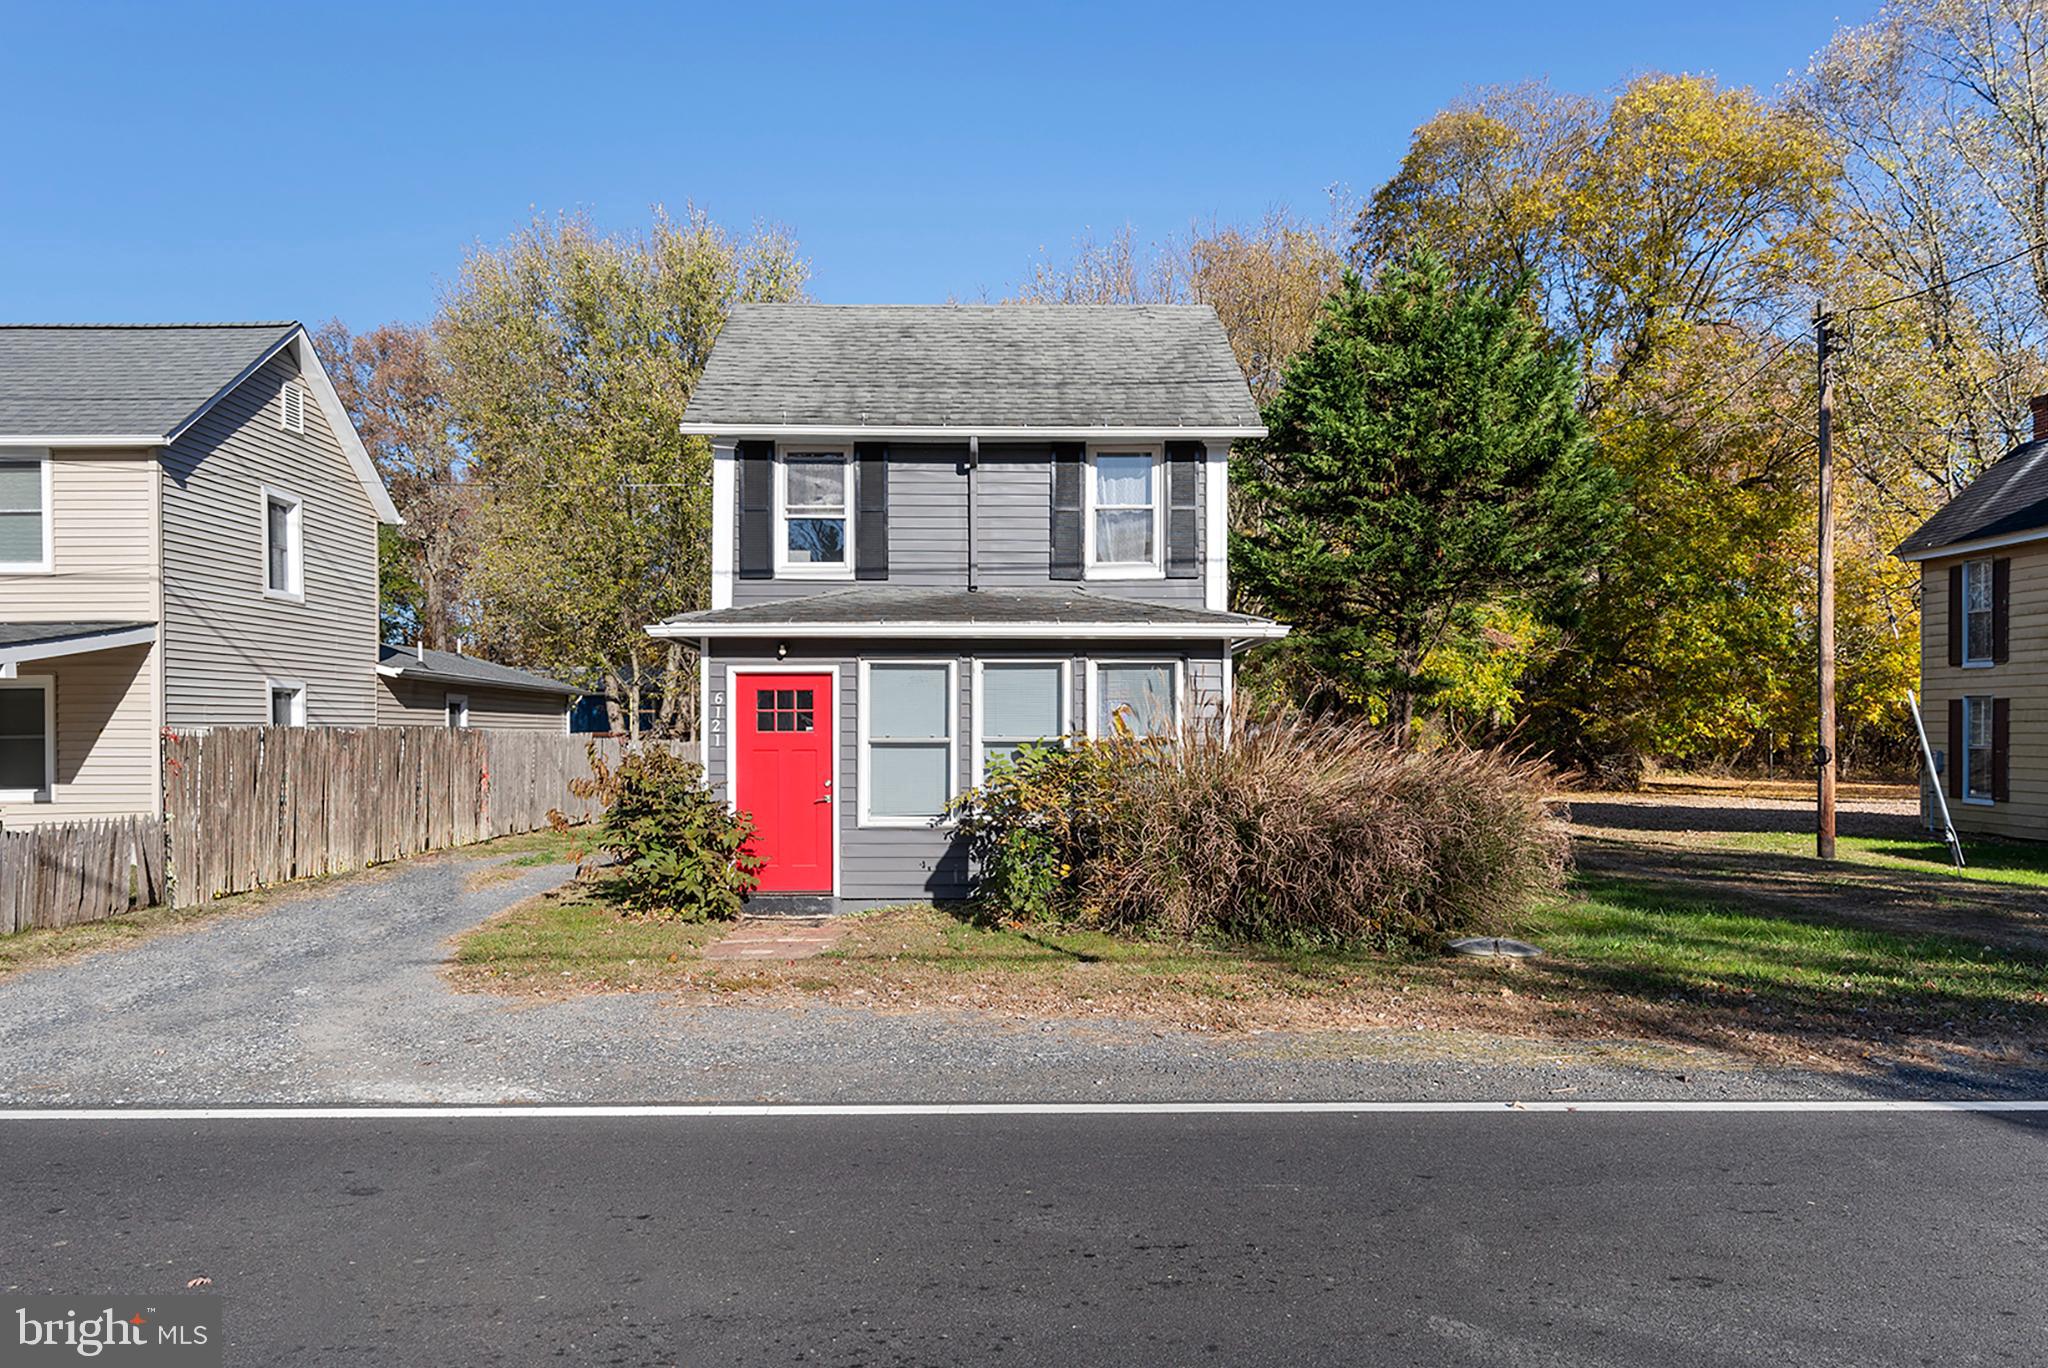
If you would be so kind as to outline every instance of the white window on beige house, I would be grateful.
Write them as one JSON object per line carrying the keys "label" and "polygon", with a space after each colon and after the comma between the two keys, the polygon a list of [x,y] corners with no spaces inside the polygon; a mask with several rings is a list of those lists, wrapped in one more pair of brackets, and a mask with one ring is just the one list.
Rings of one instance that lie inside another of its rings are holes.
{"label": "white window on beige house", "polygon": [[48,452],[0,448],[0,573],[43,573],[52,569],[50,520],[52,467]]}
{"label": "white window on beige house", "polygon": [[303,510],[301,501],[295,496],[265,487],[263,494],[264,593],[266,597],[298,601],[304,598],[303,555]]}
{"label": "white window on beige house", "polygon": [[1990,804],[1994,798],[1994,699],[1983,696],[1968,696],[1963,701],[1964,746],[1963,751],[1964,778],[1963,791],[1965,800]]}
{"label": "white window on beige house", "polygon": [[445,697],[446,726],[450,729],[464,729],[470,727],[470,711],[468,695],[448,692]]}
{"label": "white window on beige house", "polygon": [[55,773],[55,682],[48,678],[0,680],[0,801],[47,802],[52,798]]}
{"label": "white window on beige house", "polygon": [[1968,561],[1963,564],[1964,615],[1963,665],[1968,666],[1988,666],[1994,662],[1994,593],[1993,562],[1989,559]]}
{"label": "white window on beige house", "polygon": [[304,685],[295,681],[274,681],[268,681],[269,719],[271,725],[281,727],[304,727],[306,723],[306,690]]}

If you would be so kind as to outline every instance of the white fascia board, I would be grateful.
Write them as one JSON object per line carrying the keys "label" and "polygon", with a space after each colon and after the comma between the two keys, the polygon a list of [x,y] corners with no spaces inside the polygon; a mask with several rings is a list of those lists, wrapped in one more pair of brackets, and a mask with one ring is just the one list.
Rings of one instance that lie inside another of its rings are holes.
{"label": "white fascia board", "polygon": [[10,646],[0,646],[0,663],[10,664],[69,656],[150,643],[157,639],[157,627],[152,624],[137,627],[51,641],[33,642]]}
{"label": "white fascia board", "polygon": [[710,574],[711,609],[719,609],[732,607],[733,597],[737,512],[737,480],[736,449],[731,441],[713,442]]}
{"label": "white fascia board", "polygon": [[2005,535],[1960,542],[1900,555],[1900,559],[1909,562],[1922,562],[1940,559],[1950,559],[1982,551],[1994,550],[2048,539],[2048,526]]}
{"label": "white fascia board", "polygon": [[761,425],[687,422],[678,426],[681,434],[733,439],[751,438],[810,439],[933,438],[955,440],[976,437],[985,440],[1039,439],[1104,441],[1261,438],[1268,434],[1265,426],[1212,426],[1144,427],[1129,425],[1069,427],[952,425]]}
{"label": "white fascia board", "polygon": [[0,446],[27,446],[57,448],[119,448],[152,447],[164,444],[167,439],[161,434],[31,434],[0,434]]}
{"label": "white fascia board", "polygon": [[857,624],[808,622],[724,625],[697,623],[658,623],[645,628],[650,637],[684,639],[758,639],[853,636],[863,640],[951,638],[968,631],[986,640],[1141,640],[1145,641],[1279,639],[1291,630],[1286,624],[1097,624],[956,622],[902,622]]}

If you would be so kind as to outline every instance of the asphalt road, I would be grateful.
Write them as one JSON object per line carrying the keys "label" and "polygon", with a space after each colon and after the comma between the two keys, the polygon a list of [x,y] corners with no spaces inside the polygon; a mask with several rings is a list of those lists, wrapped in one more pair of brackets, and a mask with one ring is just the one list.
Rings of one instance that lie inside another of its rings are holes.
{"label": "asphalt road", "polygon": [[165,1293],[204,1275],[224,1297],[231,1364],[1044,1364],[1753,1365],[2030,1364],[2048,1361],[2048,1126],[2041,1114],[1538,1114],[475,1119],[0,1122],[4,1282],[14,1291]]}

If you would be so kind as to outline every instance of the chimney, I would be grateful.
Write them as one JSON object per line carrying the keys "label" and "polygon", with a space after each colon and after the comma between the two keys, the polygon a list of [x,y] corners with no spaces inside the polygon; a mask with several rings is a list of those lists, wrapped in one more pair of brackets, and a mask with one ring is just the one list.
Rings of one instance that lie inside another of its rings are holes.
{"label": "chimney", "polygon": [[2048,394],[2034,396],[2028,400],[2032,418],[2032,440],[2039,441],[2048,438]]}

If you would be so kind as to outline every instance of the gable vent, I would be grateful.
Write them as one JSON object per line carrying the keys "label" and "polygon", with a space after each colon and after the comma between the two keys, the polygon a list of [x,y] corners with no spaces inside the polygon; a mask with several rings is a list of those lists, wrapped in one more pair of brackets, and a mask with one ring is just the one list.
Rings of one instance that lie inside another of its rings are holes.
{"label": "gable vent", "polygon": [[281,390],[281,425],[287,430],[301,434],[305,433],[305,406],[304,387],[295,380],[286,383]]}

